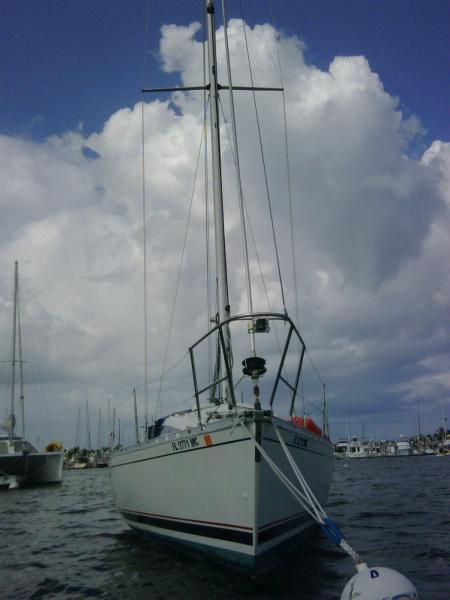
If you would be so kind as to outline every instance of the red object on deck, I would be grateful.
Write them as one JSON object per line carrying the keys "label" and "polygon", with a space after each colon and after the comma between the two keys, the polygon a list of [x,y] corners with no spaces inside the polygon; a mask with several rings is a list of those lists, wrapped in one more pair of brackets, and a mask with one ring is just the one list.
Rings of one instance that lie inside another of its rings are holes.
{"label": "red object on deck", "polygon": [[300,428],[304,428],[321,436],[322,432],[321,428],[317,425],[311,417],[307,417],[305,422],[303,417],[293,416],[292,421],[293,425]]}

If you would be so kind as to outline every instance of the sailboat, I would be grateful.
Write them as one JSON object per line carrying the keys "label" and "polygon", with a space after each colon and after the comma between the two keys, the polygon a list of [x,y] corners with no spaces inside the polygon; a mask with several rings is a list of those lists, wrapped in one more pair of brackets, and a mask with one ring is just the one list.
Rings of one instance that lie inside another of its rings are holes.
{"label": "sailboat", "polygon": [[[224,87],[218,83],[215,30],[215,9],[213,0],[206,0],[205,5],[208,34],[208,61],[209,83],[201,88],[209,91],[209,102],[214,200],[214,224],[216,257],[218,310],[214,323],[189,349],[195,405],[186,410],[163,416],[144,429],[147,434],[132,447],[114,449],[109,458],[109,473],[116,506],[131,529],[140,535],[159,536],[167,541],[186,544],[217,557],[251,568],[262,566],[270,558],[297,544],[308,544],[305,534],[313,524],[313,519],[301,506],[282,479],[290,473],[289,457],[300,471],[317,499],[323,505],[327,501],[333,469],[333,445],[329,439],[325,400],[322,428],[309,426],[312,420],[294,418],[306,348],[296,325],[286,312],[249,312],[245,314],[232,314],[229,301],[222,184],[218,94]],[[198,359],[204,356],[205,345],[214,362],[213,377],[206,379],[207,366]],[[269,343],[276,333],[277,342],[273,348]],[[255,89],[233,86],[234,89]]]}
{"label": "sailboat", "polygon": [[[26,485],[60,483],[62,479],[63,459],[62,445],[58,442],[49,443],[44,452],[40,452],[33,444],[25,439],[25,434],[23,364],[19,304],[19,288],[18,265],[16,260],[14,272],[13,337],[12,341],[10,413],[7,424],[0,428],[8,432],[0,435],[0,488],[12,489]],[[16,418],[15,414],[16,406],[16,366],[18,362],[20,377],[20,398],[22,409],[22,436],[16,435]],[[17,356],[17,344],[18,346],[18,359]]]}

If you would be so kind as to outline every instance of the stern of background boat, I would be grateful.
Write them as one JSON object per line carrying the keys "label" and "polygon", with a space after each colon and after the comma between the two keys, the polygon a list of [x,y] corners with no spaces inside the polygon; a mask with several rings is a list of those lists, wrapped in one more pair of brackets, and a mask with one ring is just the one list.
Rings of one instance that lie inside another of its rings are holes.
{"label": "stern of background boat", "polygon": [[26,479],[26,484],[52,484],[61,483],[62,479],[63,466],[64,462],[64,456],[63,452],[44,452],[42,453],[32,454],[28,455],[29,463]]}

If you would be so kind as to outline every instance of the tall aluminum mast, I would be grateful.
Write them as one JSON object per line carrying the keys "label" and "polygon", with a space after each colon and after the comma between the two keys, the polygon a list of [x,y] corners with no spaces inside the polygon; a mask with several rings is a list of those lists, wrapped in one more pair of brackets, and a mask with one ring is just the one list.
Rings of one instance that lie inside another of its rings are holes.
{"label": "tall aluminum mast", "polygon": [[20,299],[19,288],[17,285],[17,322],[18,338],[19,360],[19,366],[20,388],[20,403],[22,422],[22,436],[25,440],[25,416],[24,393],[24,385],[23,368],[24,360],[23,362],[22,347],[21,325],[20,314]]}
{"label": "tall aluminum mast", "polygon": [[218,305],[219,321],[222,322],[230,316],[225,241],[221,163],[219,121],[217,65],[215,29],[215,12],[213,0],[206,0],[208,40],[208,60],[209,76],[210,110],[213,182],[214,212],[215,234],[215,242],[218,284]]}
{"label": "tall aluminum mast", "polygon": [[14,283],[14,297],[13,320],[12,349],[12,365],[11,388],[10,413],[9,424],[9,437],[11,444],[13,440],[15,425],[14,403],[15,389],[15,374],[16,352],[16,337],[17,315],[17,303],[18,281],[18,261],[15,262]]}

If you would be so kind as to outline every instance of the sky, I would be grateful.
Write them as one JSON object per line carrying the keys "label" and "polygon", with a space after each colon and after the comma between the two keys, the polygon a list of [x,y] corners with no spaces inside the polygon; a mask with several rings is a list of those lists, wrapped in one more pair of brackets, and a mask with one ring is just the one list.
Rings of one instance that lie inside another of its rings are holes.
{"label": "sky", "polygon": [[[285,90],[301,330],[311,357],[326,384],[332,436],[361,435],[378,439],[417,433],[419,412],[422,430],[431,432],[442,424],[441,409],[449,410],[450,205],[447,34],[450,19],[445,1],[319,1],[243,3],[255,85],[279,85],[275,56],[280,56]],[[33,440],[61,439],[69,447],[77,435],[86,436],[86,403],[89,399],[91,440],[96,445],[100,410],[102,441],[113,406],[126,428],[131,420],[131,390],[136,387],[142,416],[144,379],[141,87],[197,84],[202,81],[201,2],[75,2],[3,0],[0,4],[0,318],[0,361],[10,360],[14,260],[19,260],[28,429]],[[150,406],[169,410],[189,404],[193,388],[184,352],[206,327],[203,174],[194,175],[202,134],[202,95],[145,96],[145,172],[147,211]],[[258,259],[273,309],[282,310],[251,96],[236,97],[239,146],[245,199],[258,253],[251,247],[250,260],[256,303],[260,310],[268,309]],[[262,95],[258,105],[288,308],[294,318],[295,307],[281,94]],[[222,134],[227,242],[232,311],[246,310],[238,212],[231,149],[224,124]],[[227,3],[233,82],[249,84],[239,2]],[[10,365],[1,362],[0,421],[8,413]],[[218,10],[219,71],[225,81],[222,20]],[[173,368],[160,393],[158,380],[164,364]],[[180,278],[180,256],[186,235],[186,246]],[[179,287],[174,313],[171,309],[179,276]],[[229,121],[228,100],[223,97],[223,110]]]}

